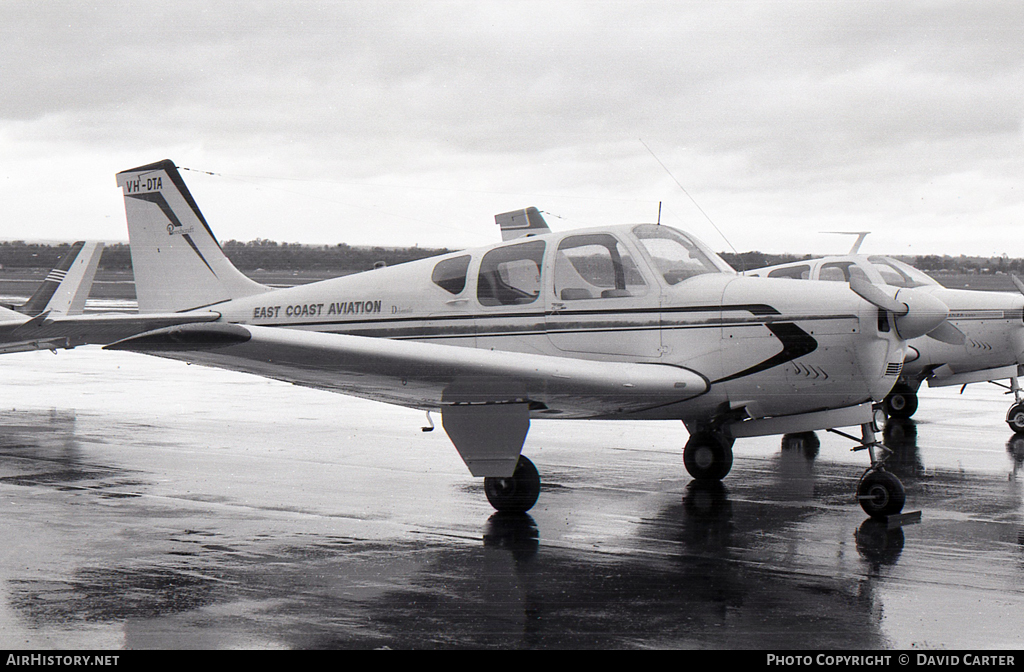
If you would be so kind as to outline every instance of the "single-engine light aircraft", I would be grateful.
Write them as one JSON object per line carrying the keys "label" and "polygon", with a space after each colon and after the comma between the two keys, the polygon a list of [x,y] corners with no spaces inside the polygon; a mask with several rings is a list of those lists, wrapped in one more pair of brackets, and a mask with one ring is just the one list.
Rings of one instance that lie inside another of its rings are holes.
{"label": "single-engine light aircraft", "polygon": [[501,243],[290,288],[271,288],[252,281],[231,265],[171,160],[121,171],[116,180],[123,191],[140,314],[197,316],[197,321],[154,329],[106,346],[229,369],[441,414],[441,424],[473,476],[483,477],[488,500],[499,511],[526,512],[537,500],[541,482],[534,464],[521,454],[531,419],[682,419],[690,435],[683,452],[684,466],[695,479],[721,479],[731,470],[735,438],[860,425],[859,447],[868,450],[871,464],[857,487],[860,504],[873,517],[899,513],[906,497],[903,488],[877,455],[872,401],[884,399],[901,372],[906,340],[942,327],[948,311],[941,301],[916,290],[901,290],[898,297],[867,284],[842,285],[741,277],[697,238],[667,226],[638,224],[552,233],[534,207],[496,216],[504,239]]}
{"label": "single-engine light aircraft", "polygon": [[931,387],[950,386],[1007,379],[1016,400],[1007,412],[1006,421],[1013,432],[1024,432],[1024,404],[1018,382],[1019,367],[1024,361],[1024,286],[1013,276],[1020,292],[998,292],[946,288],[925,273],[899,260],[884,256],[856,254],[856,248],[863,239],[863,233],[850,254],[787,263],[746,272],[750,276],[819,280],[847,283],[858,280],[928,294],[942,301],[949,309],[948,321],[925,336],[919,336],[909,341],[900,377],[884,401],[884,409],[891,418],[909,418],[916,412],[918,405],[917,393],[924,381]]}

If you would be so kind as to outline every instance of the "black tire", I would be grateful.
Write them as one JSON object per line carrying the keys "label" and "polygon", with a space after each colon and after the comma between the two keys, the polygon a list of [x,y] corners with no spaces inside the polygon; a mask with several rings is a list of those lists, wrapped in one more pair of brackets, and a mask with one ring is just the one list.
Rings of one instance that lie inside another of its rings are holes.
{"label": "black tire", "polygon": [[903,419],[907,419],[914,415],[918,407],[918,398],[916,392],[904,385],[897,385],[886,397],[883,403],[886,414],[892,418]]}
{"label": "black tire", "polygon": [[485,493],[488,500],[497,511],[504,513],[524,513],[533,507],[539,496],[541,484],[538,471],[533,463],[524,456],[520,456],[514,474],[510,477],[485,477],[484,482]]}
{"label": "black tire", "polygon": [[731,469],[733,458],[731,446],[724,443],[720,438],[710,433],[699,433],[690,437],[684,448],[684,466],[690,475],[699,480],[720,480],[726,476]]}
{"label": "black tire", "polygon": [[1015,433],[1024,433],[1024,403],[1016,403],[1009,410],[1006,417],[1006,421],[1010,429]]}
{"label": "black tire", "polygon": [[812,460],[817,457],[820,451],[820,440],[813,431],[787,434],[784,434],[781,440],[781,450],[785,452],[787,451],[798,452],[804,455],[807,459]]}
{"label": "black tire", "polygon": [[903,485],[896,476],[886,471],[876,470],[869,472],[862,478],[857,490],[857,497],[864,511],[873,518],[881,518],[899,513],[905,504],[906,494]]}

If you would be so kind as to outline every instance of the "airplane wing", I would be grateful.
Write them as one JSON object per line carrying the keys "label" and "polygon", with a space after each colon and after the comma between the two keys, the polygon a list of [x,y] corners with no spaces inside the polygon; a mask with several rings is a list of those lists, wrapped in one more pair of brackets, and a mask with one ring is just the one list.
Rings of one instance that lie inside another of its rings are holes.
{"label": "airplane wing", "polygon": [[596,361],[535,354],[484,350],[439,344],[256,326],[218,323],[174,326],[140,334],[110,345],[106,349],[134,351],[249,373],[298,384],[425,410],[436,410],[456,405],[528,404],[531,413],[566,418],[598,417],[631,412],[683,401],[708,391],[707,379],[692,371],[671,365]]}

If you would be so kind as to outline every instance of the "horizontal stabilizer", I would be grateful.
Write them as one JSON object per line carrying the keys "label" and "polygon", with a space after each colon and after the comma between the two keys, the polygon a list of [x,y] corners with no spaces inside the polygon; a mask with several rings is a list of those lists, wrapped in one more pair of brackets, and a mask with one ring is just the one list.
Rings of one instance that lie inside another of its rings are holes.
{"label": "horizontal stabilizer", "polygon": [[240,344],[247,341],[252,337],[247,329],[238,325],[219,323],[200,324],[192,323],[168,327],[143,333],[108,345],[104,349],[115,350],[126,350],[138,352],[195,351]]}
{"label": "horizontal stabilizer", "polygon": [[56,315],[46,311],[27,320],[23,314],[17,319],[0,319],[0,352],[11,352],[44,349],[71,348],[86,344],[107,344],[138,334],[180,324],[209,322],[220,318],[220,313],[212,312],[184,314],[179,313],[155,314],[100,313],[81,315]]}

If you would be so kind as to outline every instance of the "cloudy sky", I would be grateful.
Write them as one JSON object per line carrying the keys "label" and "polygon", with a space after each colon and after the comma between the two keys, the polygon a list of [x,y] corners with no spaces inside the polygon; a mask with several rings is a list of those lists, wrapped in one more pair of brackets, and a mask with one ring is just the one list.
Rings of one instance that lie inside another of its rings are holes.
{"label": "cloudy sky", "polygon": [[50,2],[4,0],[0,4],[0,240],[127,240],[116,171],[167,158],[177,163],[219,239],[464,247],[498,241],[493,214],[534,204],[557,230],[602,224],[654,221],[663,201],[662,221],[693,232],[720,251],[845,252],[850,241],[818,232],[871,230],[864,251],[900,254],[1024,254],[1024,2],[998,1],[760,0],[699,2],[438,1]]}

